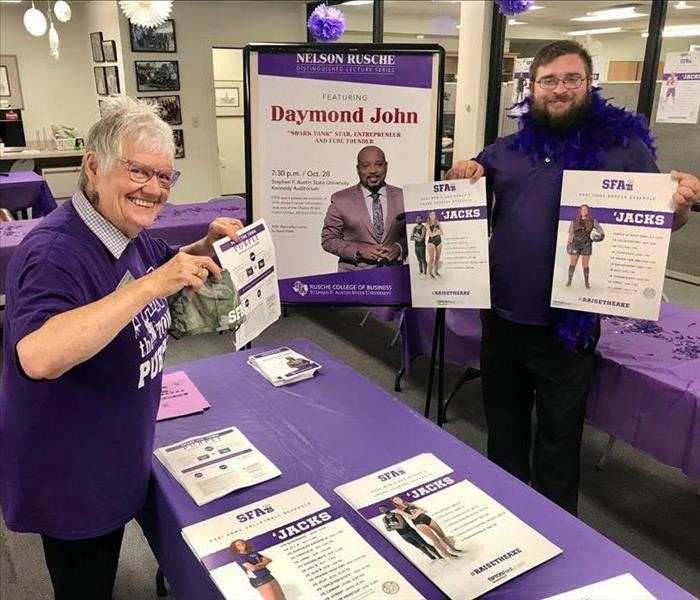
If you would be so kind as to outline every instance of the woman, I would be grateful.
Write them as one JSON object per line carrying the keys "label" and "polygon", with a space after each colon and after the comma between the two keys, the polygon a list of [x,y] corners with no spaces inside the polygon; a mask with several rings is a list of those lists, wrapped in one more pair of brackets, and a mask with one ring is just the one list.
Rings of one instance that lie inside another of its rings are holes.
{"label": "woman", "polygon": [[443,554],[452,558],[459,558],[454,552],[464,552],[455,547],[451,540],[445,534],[437,522],[427,515],[426,511],[414,504],[405,502],[401,497],[395,497],[391,499],[396,508],[396,512],[408,519],[410,519],[417,529],[427,537],[431,539],[435,545]]}
{"label": "woman", "polygon": [[234,559],[246,573],[249,578],[250,585],[257,590],[264,600],[286,600],[284,593],[280,585],[267,568],[272,560],[255,551],[246,540],[238,539],[231,543],[230,550],[234,555]]}
{"label": "woman", "polygon": [[438,270],[441,265],[440,260],[443,231],[434,211],[430,211],[428,217],[428,252],[429,256],[428,263],[428,273],[432,279],[435,275],[440,276]]}
{"label": "woman", "polygon": [[166,298],[186,287],[198,290],[210,274],[220,281],[222,272],[212,259],[214,241],[225,235],[235,237],[242,224],[235,219],[217,219],[211,223],[206,237],[177,251],[144,230],[153,223],[180,174],[173,168],[174,147],[172,129],[158,117],[156,108],[122,96],[104,101],[104,117],[92,127],[87,137],[77,193],[43,220],[27,235],[12,257],[7,272],[3,381],[0,411],[0,499],[6,523],[12,531],[41,533],[46,561],[57,600],[77,598],[111,599],[124,527],[143,506],[149,477],[156,415],[160,399],[162,368],[170,316]]}
{"label": "woman", "polygon": [[426,247],[426,227],[423,223],[421,216],[417,216],[415,222],[416,223],[412,231],[411,238],[414,242],[415,254],[419,264],[420,274],[427,274]]}
{"label": "woman", "polygon": [[568,234],[567,252],[570,256],[570,263],[568,273],[567,287],[571,286],[573,275],[580,256],[582,261],[585,284],[586,289],[590,289],[589,278],[589,265],[592,252],[592,244],[593,240],[591,235],[594,229],[597,233],[600,240],[605,235],[602,227],[598,224],[597,220],[593,218],[587,205],[581,205],[578,215],[571,223],[569,227]]}

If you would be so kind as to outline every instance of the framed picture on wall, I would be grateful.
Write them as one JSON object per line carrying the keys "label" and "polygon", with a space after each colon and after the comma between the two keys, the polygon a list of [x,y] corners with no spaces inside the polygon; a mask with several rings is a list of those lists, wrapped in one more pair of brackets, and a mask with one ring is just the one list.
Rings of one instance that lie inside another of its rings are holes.
{"label": "framed picture on wall", "polygon": [[108,95],[116,94],[120,94],[120,87],[118,73],[118,66],[109,66],[105,67],[104,66],[107,91]]}
{"label": "framed picture on wall", "polygon": [[135,61],[135,65],[137,85],[137,90],[141,92],[158,91],[180,91],[179,68],[178,61],[172,61]]}
{"label": "framed picture on wall", "polygon": [[243,81],[215,80],[215,102],[216,116],[226,117],[229,116],[243,116]]}
{"label": "framed picture on wall", "polygon": [[17,59],[16,55],[0,55],[0,107],[9,108],[23,109],[23,101],[19,76]]}
{"label": "framed picture on wall", "polygon": [[154,28],[149,28],[141,27],[130,22],[130,32],[131,48],[132,52],[171,53],[175,53],[177,50],[174,19],[169,19],[160,25]]}
{"label": "framed picture on wall", "polygon": [[175,153],[175,159],[185,158],[184,134],[182,129],[174,129],[173,131],[176,150]]}
{"label": "framed picture on wall", "polygon": [[103,55],[105,62],[117,62],[116,49],[116,44],[114,40],[107,40],[102,42]]}
{"label": "framed picture on wall", "polygon": [[166,122],[172,126],[177,125],[182,125],[182,118],[180,96],[176,95],[165,95],[161,96],[141,97],[138,98],[149,100],[157,104],[161,110],[161,118]]}
{"label": "framed picture on wall", "polygon": [[105,60],[103,50],[103,39],[102,32],[94,32],[90,34],[90,38],[93,60],[95,62],[104,62]]}
{"label": "framed picture on wall", "polygon": [[97,94],[103,96],[108,95],[105,71],[105,67],[94,67],[94,72],[95,82]]}

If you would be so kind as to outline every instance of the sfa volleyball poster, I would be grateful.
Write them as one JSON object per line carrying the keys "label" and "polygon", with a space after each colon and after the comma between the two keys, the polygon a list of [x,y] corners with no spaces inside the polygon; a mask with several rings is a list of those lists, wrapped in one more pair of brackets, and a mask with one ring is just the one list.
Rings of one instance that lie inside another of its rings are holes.
{"label": "sfa volleyball poster", "polygon": [[255,218],[264,218],[270,228],[277,253],[280,294],[283,302],[377,305],[388,304],[411,304],[403,185],[435,180],[437,127],[439,119],[439,78],[442,52],[439,47],[408,53],[369,46],[342,47],[331,52],[319,47],[278,47],[273,52],[253,45],[246,50],[246,66],[249,79],[249,178]]}

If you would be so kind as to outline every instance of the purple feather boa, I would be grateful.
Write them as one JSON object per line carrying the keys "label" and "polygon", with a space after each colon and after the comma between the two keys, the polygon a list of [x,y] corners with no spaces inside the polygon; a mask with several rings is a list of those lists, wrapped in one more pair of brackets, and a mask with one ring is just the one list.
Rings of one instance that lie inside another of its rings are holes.
{"label": "purple feather boa", "polygon": [[[656,151],[646,117],[609,104],[608,99],[602,98],[600,89],[593,88],[590,109],[580,124],[562,132],[536,126],[530,114],[530,97],[513,106],[525,111],[519,118],[519,129],[510,146],[529,155],[537,162],[554,155],[563,169],[584,170],[602,170],[605,151],[614,146],[628,147],[631,139],[638,138],[648,147],[655,159]],[[568,350],[575,351],[588,348],[596,342],[599,316],[593,313],[556,309],[556,332]]]}
{"label": "purple feather boa", "polygon": [[530,9],[530,7],[534,4],[534,0],[494,0],[501,13],[506,16],[514,16],[522,13]]}

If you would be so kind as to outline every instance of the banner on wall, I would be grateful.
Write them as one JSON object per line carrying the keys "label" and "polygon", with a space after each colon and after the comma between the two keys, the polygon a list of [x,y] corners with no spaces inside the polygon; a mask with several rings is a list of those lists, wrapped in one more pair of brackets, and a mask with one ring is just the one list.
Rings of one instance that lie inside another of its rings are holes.
{"label": "banner on wall", "polygon": [[436,45],[252,45],[243,51],[246,73],[247,187],[252,197],[253,216],[266,219],[276,246],[281,302],[374,305],[410,304],[406,233],[402,185],[432,181],[436,179],[444,50]]}
{"label": "banner on wall", "polygon": [[681,53],[675,52],[666,54],[663,77],[657,108],[656,121],[662,123],[674,123],[697,124],[700,105],[700,52],[693,52]]}

